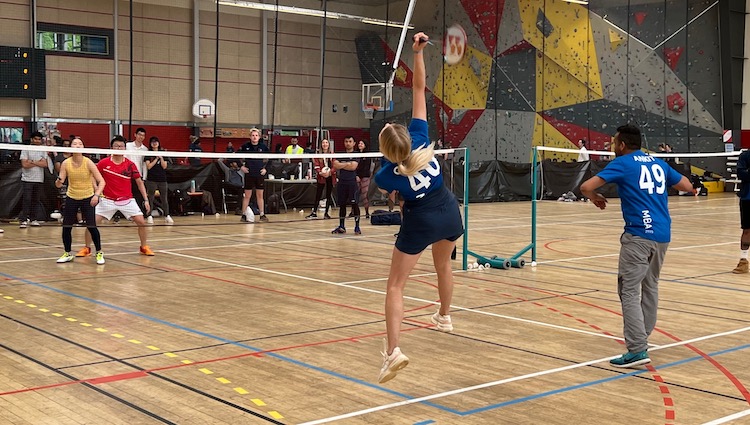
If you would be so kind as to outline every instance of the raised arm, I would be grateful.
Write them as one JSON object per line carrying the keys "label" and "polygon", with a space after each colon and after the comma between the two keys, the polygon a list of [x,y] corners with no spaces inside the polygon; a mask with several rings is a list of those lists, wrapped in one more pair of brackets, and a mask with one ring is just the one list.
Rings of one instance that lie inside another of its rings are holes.
{"label": "raised arm", "polygon": [[426,75],[423,50],[427,44],[429,37],[422,32],[420,32],[413,36],[413,46],[414,60],[412,80],[413,103],[412,116],[414,118],[425,120],[427,119],[426,99],[425,95],[426,81]]}

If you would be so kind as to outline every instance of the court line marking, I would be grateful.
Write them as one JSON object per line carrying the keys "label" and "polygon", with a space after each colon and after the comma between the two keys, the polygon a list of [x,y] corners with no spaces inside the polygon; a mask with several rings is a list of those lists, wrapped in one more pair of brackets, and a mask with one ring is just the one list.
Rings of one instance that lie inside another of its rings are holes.
{"label": "court line marking", "polygon": [[[157,251],[172,255],[190,259],[240,268],[292,278],[341,287],[348,288],[385,296],[385,291],[355,286],[345,283],[338,283],[310,277],[291,274],[289,273],[265,269],[257,267],[237,264],[178,253],[167,251]],[[451,309],[457,311],[465,311],[488,316],[510,320],[565,331],[579,333],[600,338],[610,339],[620,341],[625,341],[622,337],[613,336],[542,322],[478,310],[466,307],[451,305]],[[404,299],[413,301],[435,305],[439,305],[439,302],[404,295]],[[649,346],[656,346],[650,343]]]}
{"label": "court line marking", "polygon": [[739,412],[720,418],[714,420],[709,422],[704,423],[703,425],[717,425],[721,424],[750,415],[750,409],[743,411]]}
{"label": "court line marking", "polygon": [[[410,399],[335,416],[302,423],[301,425],[316,425],[345,419],[380,411],[413,404],[477,390],[529,379],[551,374],[575,369],[611,360],[620,356],[612,356],[547,370],[485,383],[429,395],[417,398]],[[655,347],[649,351],[659,350],[691,344],[701,341],[735,334],[750,331],[750,327],[745,327],[740,329],[714,334],[704,336]]]}

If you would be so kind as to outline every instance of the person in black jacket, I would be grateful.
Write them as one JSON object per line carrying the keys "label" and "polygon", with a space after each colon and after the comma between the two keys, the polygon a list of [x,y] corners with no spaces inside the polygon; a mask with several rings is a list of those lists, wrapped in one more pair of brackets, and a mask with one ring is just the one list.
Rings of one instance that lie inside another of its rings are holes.
{"label": "person in black jacket", "polygon": [[[242,203],[242,213],[241,222],[248,222],[245,212],[249,204],[254,189],[256,197],[256,200],[260,214],[260,222],[267,222],[268,220],[265,214],[264,195],[264,182],[267,171],[265,167],[267,160],[255,157],[253,158],[246,158],[244,165],[240,168],[245,174],[244,196]],[[242,145],[239,152],[256,154],[261,153],[268,153],[269,149],[267,145],[261,141],[261,135],[260,130],[253,127],[250,131],[250,141]]]}

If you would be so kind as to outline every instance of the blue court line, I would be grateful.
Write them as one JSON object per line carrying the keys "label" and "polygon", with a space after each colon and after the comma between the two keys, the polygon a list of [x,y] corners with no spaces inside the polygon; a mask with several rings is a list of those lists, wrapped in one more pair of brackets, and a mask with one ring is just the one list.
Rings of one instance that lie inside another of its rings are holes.
{"label": "blue court line", "polygon": [[433,420],[427,420],[419,422],[412,424],[415,425],[427,425],[435,423],[435,421]]}
{"label": "blue court line", "polygon": [[[262,351],[262,349],[173,323],[134,311],[70,292],[0,272],[1,276],[64,295],[89,302],[98,305],[103,306],[157,323],[191,333],[257,352]],[[519,403],[595,385],[600,383],[609,382],[648,372],[646,370],[642,370],[579,384],[500,403],[466,411],[461,411],[427,401],[419,403],[425,405],[460,416],[467,416],[471,414],[492,410]],[[274,353],[263,353],[265,355],[303,367],[378,390],[409,400],[413,399],[414,397],[346,375]],[[701,355],[691,358],[659,366],[659,369],[666,368],[702,359]],[[743,349],[750,348],[749,344],[708,354],[710,356],[719,355]]]}
{"label": "blue court line", "polygon": [[[563,393],[604,383],[618,380],[638,375],[644,374],[650,372],[647,370],[639,370],[624,374],[587,382],[557,389],[495,404],[490,405],[483,407],[465,411],[459,413],[459,415],[464,416],[504,407],[549,396]],[[657,366],[660,370],[704,359],[702,356],[697,356]],[[711,357],[746,349],[750,348],[750,344],[743,345],[707,354]]]}

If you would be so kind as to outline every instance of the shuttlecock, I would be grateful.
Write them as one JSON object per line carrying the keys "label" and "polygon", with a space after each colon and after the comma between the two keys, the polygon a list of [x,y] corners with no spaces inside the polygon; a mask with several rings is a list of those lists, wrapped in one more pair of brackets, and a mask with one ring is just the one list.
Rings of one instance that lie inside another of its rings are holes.
{"label": "shuttlecock", "polygon": [[485,265],[484,263],[484,267],[487,269],[491,268],[491,264],[490,263],[486,263]]}
{"label": "shuttlecock", "polygon": [[482,265],[479,265],[478,268],[478,270],[482,271],[483,270],[486,268]]}
{"label": "shuttlecock", "polygon": [[473,268],[478,268],[479,266],[478,262],[474,262],[473,264]]}
{"label": "shuttlecock", "polygon": [[531,264],[532,267],[536,267],[537,266],[537,262],[536,261],[532,261]]}

